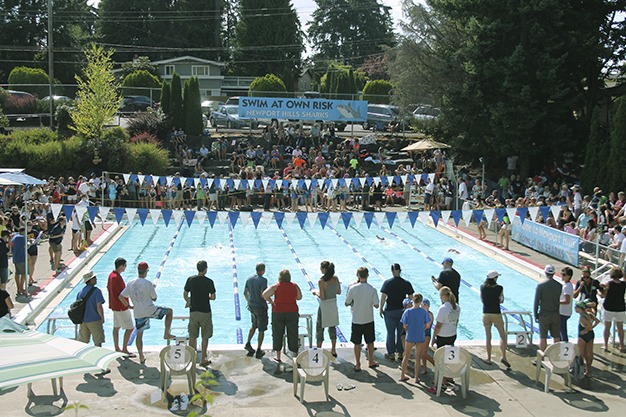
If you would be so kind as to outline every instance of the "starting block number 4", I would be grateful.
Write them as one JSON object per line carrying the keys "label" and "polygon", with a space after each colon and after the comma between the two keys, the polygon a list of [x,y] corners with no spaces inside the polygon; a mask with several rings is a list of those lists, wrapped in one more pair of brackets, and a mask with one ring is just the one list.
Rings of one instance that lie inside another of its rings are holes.
{"label": "starting block number 4", "polygon": [[524,348],[528,347],[529,343],[528,342],[528,334],[525,332],[519,332],[515,334],[516,339],[516,343],[515,347],[518,348]]}
{"label": "starting block number 4", "polygon": [[311,348],[310,350],[309,348],[308,361],[308,367],[311,368],[318,368],[323,366],[323,361],[324,363],[322,356],[324,354],[321,349],[315,348]]}

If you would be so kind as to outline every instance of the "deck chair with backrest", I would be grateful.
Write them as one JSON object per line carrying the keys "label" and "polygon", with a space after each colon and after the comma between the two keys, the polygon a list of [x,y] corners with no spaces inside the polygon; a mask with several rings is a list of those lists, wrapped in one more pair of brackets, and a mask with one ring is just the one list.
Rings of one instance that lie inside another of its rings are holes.
{"label": "deck chair with backrest", "polygon": [[460,378],[463,399],[466,398],[467,392],[469,388],[471,364],[472,360],[471,354],[465,349],[458,347],[458,351],[449,351],[445,348],[451,348],[444,346],[437,349],[434,354],[435,370],[434,380],[436,384],[436,395],[440,396],[443,384],[444,377],[453,378]]}
{"label": "deck chair with backrest", "polygon": [[300,383],[300,402],[302,403],[304,399],[304,390],[307,381],[323,381],[326,401],[328,401],[329,381],[329,364],[333,359],[332,355],[328,351],[321,348],[313,348],[302,351],[295,359],[293,369],[293,380],[294,396],[296,396],[298,383]]}
{"label": "deck chair with backrest", "polygon": [[565,381],[565,385],[572,391],[572,382],[569,370],[573,363],[577,355],[577,346],[570,342],[559,342],[551,345],[544,351],[538,350],[536,358],[536,369],[535,382],[539,381],[540,374],[542,367],[545,371],[545,375],[544,392],[548,392],[552,374],[557,374],[562,375]]}
{"label": "deck chair with backrest", "polygon": [[[164,396],[167,391],[170,379],[174,376],[185,375],[188,381],[189,395],[191,396],[195,395],[196,372],[196,367],[195,363],[197,354],[193,348],[189,346],[180,346],[170,345],[161,350],[160,355],[160,372],[161,374],[160,387]],[[183,348],[177,351],[180,352],[180,357],[172,356],[172,351],[177,348]]]}

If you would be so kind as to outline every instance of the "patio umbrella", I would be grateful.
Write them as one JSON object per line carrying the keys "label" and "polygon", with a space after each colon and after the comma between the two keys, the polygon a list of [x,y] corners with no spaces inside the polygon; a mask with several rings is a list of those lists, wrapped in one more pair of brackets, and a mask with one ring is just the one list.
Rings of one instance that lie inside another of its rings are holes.
{"label": "patio umbrella", "polygon": [[4,173],[0,173],[0,178],[9,180],[18,183],[22,185],[39,185],[46,184],[46,181],[38,179],[39,178],[34,177],[22,172],[6,172]]}
{"label": "patio umbrella", "polygon": [[20,185],[22,185],[19,183],[8,179],[2,178],[0,176],[0,186]]}
{"label": "patio umbrella", "polygon": [[6,318],[0,318],[0,383],[0,390],[36,381],[57,378],[75,374],[80,374],[103,371],[107,368],[109,363],[123,354],[106,349],[28,329]]}
{"label": "patio umbrella", "polygon": [[446,144],[432,140],[428,139],[423,139],[414,143],[402,149],[402,151],[417,151],[433,149],[439,149],[450,148],[450,146]]}

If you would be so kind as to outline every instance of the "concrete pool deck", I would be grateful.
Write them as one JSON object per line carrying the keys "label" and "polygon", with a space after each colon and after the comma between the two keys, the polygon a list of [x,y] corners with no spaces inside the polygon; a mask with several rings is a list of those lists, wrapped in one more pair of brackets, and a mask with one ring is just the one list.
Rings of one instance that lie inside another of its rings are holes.
{"label": "concrete pool deck", "polygon": [[[211,351],[212,369],[216,373],[218,385],[214,390],[216,403],[208,409],[208,414],[214,416],[394,416],[403,413],[425,413],[435,415],[455,415],[488,416],[504,413],[508,416],[540,416],[564,413],[571,415],[589,415],[600,412],[606,415],[621,415],[625,396],[623,367],[626,362],[626,355],[603,352],[596,346],[595,379],[585,382],[572,393],[565,393],[560,376],[553,377],[551,394],[543,394],[543,383],[534,384],[534,367],[529,363],[534,356],[534,349],[508,351],[513,370],[506,372],[496,365],[486,365],[480,358],[485,356],[484,347],[467,347],[473,355],[470,389],[466,401],[457,392],[449,392],[438,398],[426,392],[424,386],[398,382],[400,372],[397,365],[383,358],[384,348],[375,353],[381,366],[375,370],[366,369],[358,374],[353,371],[354,358],[351,347],[339,348],[339,361],[332,366],[328,404],[324,400],[323,389],[319,384],[306,386],[304,406],[293,396],[291,372],[281,372],[269,353],[261,360],[245,357],[241,348]],[[90,409],[79,411],[78,416],[126,416],[141,413],[148,415],[187,415],[169,411],[165,402],[151,403],[150,397],[159,387],[158,349],[147,354],[147,363],[144,367],[135,360],[121,360],[111,363],[111,373],[101,378],[89,374],[66,377],[63,381],[68,402],[79,401]],[[51,393],[50,382],[44,381],[34,384],[34,392],[43,395],[28,401],[25,386],[0,392],[6,416],[39,415],[74,415],[72,411],[61,412],[57,407],[62,401],[45,395]],[[539,267],[551,262],[559,269],[562,263],[511,241],[509,253],[486,243],[483,249],[503,257],[512,255]],[[43,288],[52,280],[47,259],[47,244],[40,246],[40,257],[34,276]],[[355,388],[348,391],[337,391],[336,384],[354,384]],[[16,299],[13,315],[29,306]],[[178,383],[172,387],[175,394],[183,391],[185,385]],[[63,257],[68,265],[73,254],[65,249]],[[10,294],[15,295],[15,284],[11,279],[8,289]],[[459,227],[461,231],[473,235],[474,228]],[[432,370],[424,380],[431,386]],[[488,231],[488,239],[494,242],[496,235]],[[69,233],[63,247],[69,248]],[[601,326],[595,333],[601,336]],[[581,275],[575,271],[575,280]],[[103,231],[99,224],[96,232]]]}

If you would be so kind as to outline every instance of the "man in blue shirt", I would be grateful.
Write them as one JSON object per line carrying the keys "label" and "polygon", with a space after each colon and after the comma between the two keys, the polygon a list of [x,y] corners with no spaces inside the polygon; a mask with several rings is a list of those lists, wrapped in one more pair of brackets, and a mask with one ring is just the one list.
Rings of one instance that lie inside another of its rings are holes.
{"label": "man in blue shirt", "polygon": [[103,325],[104,321],[103,305],[105,302],[101,290],[95,286],[97,282],[97,276],[91,271],[83,275],[83,280],[86,285],[79,293],[76,299],[85,299],[88,293],[93,289],[88,299],[86,300],[84,318],[79,330],[79,341],[85,343],[89,343],[91,337],[96,346],[101,346],[105,340]]}
{"label": "man in blue shirt", "polygon": [[26,268],[26,253],[24,233],[24,227],[20,227],[18,233],[15,233],[11,241],[11,249],[15,271],[15,279],[17,290],[17,296],[23,295],[27,297],[28,293],[25,286]]}
{"label": "man in blue shirt", "polygon": [[[247,356],[252,356],[256,354],[256,358],[261,358],[266,354],[261,348],[264,338],[264,333],[268,326],[268,308],[267,303],[261,294],[267,289],[268,283],[267,279],[263,275],[265,272],[265,266],[262,262],[256,265],[256,274],[247,279],[245,286],[244,295],[248,303],[248,308],[250,312],[252,321],[246,344],[244,348],[248,352]],[[252,347],[251,341],[257,328],[259,330],[257,348],[256,352]]]}

